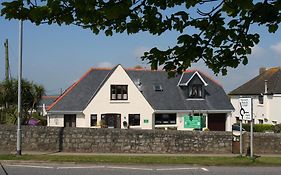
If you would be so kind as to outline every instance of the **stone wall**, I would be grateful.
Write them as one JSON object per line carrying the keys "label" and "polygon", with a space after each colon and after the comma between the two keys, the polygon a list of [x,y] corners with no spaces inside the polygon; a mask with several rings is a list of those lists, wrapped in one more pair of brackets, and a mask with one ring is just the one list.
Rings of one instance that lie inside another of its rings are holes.
{"label": "stone wall", "polygon": [[[67,128],[32,126],[23,126],[22,129],[22,151],[41,151],[56,152],[60,151],[69,152],[82,152],[105,153],[211,153],[213,154],[232,153],[232,132],[202,132],[163,130],[135,130],[131,129],[127,130],[113,129],[101,129],[79,128]],[[254,154],[281,154],[281,134],[267,133],[254,133]],[[16,126],[0,125],[0,152],[10,152],[16,150]],[[244,136],[244,155],[249,146],[250,134],[246,133]]]}
{"label": "stone wall", "polygon": [[[281,154],[281,133],[253,133],[253,150],[254,154]],[[246,153],[248,149],[249,152],[250,144],[250,133],[246,133],[244,137],[243,137],[245,141],[244,146],[244,153]]]}
{"label": "stone wall", "polygon": [[[135,130],[131,129],[127,130],[115,129],[101,129],[79,128],[65,128],[33,126],[23,126],[22,129],[23,138],[22,151],[46,151],[83,152],[106,153],[231,153],[232,141],[232,136],[231,132],[202,132],[163,130]],[[16,126],[0,125],[0,152],[6,152],[15,151],[16,147]]]}

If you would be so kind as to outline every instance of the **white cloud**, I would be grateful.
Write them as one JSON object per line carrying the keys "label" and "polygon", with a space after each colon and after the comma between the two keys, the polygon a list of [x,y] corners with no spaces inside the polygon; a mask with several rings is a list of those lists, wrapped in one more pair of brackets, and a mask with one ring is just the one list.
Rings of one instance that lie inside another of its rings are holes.
{"label": "white cloud", "polygon": [[112,68],[113,67],[113,63],[109,62],[99,62],[101,63],[97,63],[96,67],[103,68]]}
{"label": "white cloud", "polygon": [[133,50],[133,56],[139,58],[145,54],[143,53],[150,50],[150,49],[146,47],[142,46],[138,47]]}
{"label": "white cloud", "polygon": [[275,44],[276,45],[271,45],[270,48],[280,56],[281,56],[281,41]]}

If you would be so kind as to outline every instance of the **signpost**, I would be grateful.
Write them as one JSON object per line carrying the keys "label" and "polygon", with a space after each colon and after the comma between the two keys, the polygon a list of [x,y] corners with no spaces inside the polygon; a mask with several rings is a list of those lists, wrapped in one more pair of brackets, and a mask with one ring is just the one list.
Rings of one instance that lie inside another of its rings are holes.
{"label": "signpost", "polygon": [[252,98],[239,98],[240,111],[240,115],[239,120],[240,118],[240,155],[242,155],[242,124],[242,120],[250,121],[251,123],[251,128],[250,137],[251,135],[250,144],[250,155],[252,159],[253,157],[253,122],[252,103]]}
{"label": "signpost", "polygon": [[240,118],[238,119],[243,120],[252,121],[252,99],[250,98],[239,98],[240,110]]}

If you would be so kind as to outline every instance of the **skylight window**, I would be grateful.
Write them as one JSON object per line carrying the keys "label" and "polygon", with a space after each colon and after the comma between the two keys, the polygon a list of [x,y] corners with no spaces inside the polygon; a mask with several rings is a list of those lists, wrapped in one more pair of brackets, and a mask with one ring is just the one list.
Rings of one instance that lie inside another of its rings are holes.
{"label": "skylight window", "polygon": [[153,85],[154,90],[157,91],[163,91],[163,89],[161,85],[160,84],[157,84]]}

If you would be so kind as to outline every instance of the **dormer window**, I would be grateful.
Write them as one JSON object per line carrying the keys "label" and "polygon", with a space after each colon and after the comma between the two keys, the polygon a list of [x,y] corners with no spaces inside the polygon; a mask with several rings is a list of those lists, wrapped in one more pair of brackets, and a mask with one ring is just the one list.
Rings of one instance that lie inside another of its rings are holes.
{"label": "dormer window", "polygon": [[202,98],[203,94],[202,96],[202,85],[198,84],[194,84],[190,86],[189,89],[189,97],[192,98]]}

